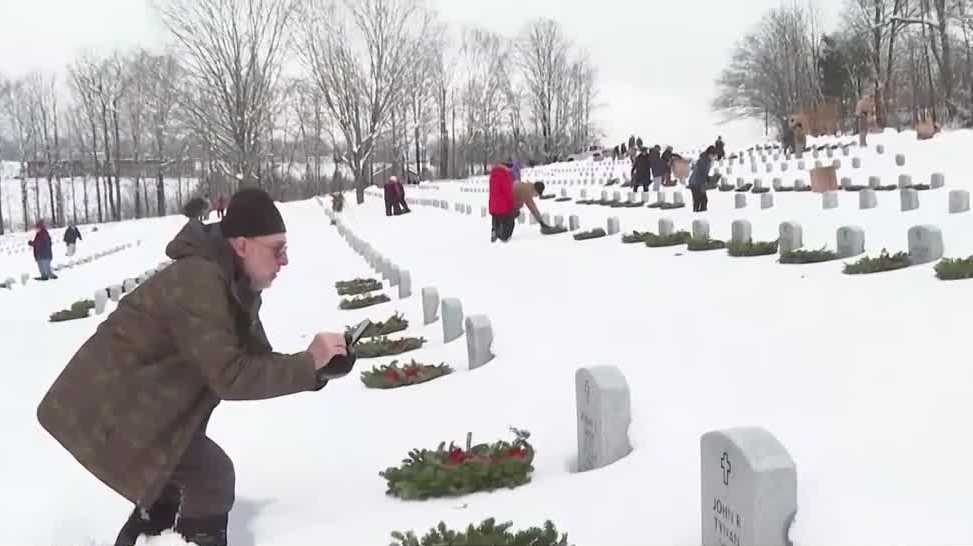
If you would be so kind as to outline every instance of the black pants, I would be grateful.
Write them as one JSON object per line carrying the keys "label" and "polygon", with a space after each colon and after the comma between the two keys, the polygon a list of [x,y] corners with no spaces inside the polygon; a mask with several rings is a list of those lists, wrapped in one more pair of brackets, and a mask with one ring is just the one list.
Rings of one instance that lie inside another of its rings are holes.
{"label": "black pants", "polygon": [[638,188],[641,186],[644,192],[648,193],[651,182],[651,178],[644,178],[642,179],[637,179],[633,181],[633,192],[638,192]]}
{"label": "black pants", "polygon": [[512,237],[516,223],[517,213],[513,212],[505,215],[492,215],[492,232],[499,240],[506,242]]}
{"label": "black pants", "polygon": [[708,199],[707,193],[705,187],[692,187],[691,189],[693,201],[693,208],[694,212],[698,212],[707,211]]}
{"label": "black pants", "polygon": [[[228,515],[235,501],[235,473],[233,463],[223,450],[207,436],[201,433],[192,441],[158,499],[150,506],[137,506],[116,539],[116,546],[132,546],[140,534],[156,535],[175,526],[175,530],[186,538],[200,537],[199,544],[225,544],[225,535]],[[206,543],[201,538],[208,538]]]}

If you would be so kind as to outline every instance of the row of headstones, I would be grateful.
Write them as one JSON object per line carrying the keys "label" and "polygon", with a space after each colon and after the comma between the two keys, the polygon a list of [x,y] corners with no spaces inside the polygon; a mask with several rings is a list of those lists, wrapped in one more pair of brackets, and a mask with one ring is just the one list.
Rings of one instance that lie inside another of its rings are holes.
{"label": "row of headstones", "polygon": [[[771,432],[759,427],[744,427],[707,432],[700,437],[701,505],[702,546],[748,545],[773,546],[790,545],[788,533],[797,511],[797,475],[795,462],[784,446]],[[596,366],[578,369],[575,375],[578,472],[595,471],[616,462],[633,452],[628,430],[631,424],[631,396],[628,382],[616,366]]]}
{"label": "row of headstones", "polygon": [[[970,207],[970,201],[969,192],[965,190],[954,190],[950,192],[949,209],[950,213],[967,212]],[[917,189],[900,189],[900,210],[904,212],[919,209],[919,193]],[[860,210],[866,210],[876,208],[878,203],[876,190],[870,189],[864,189],[858,192]],[[839,204],[839,191],[822,192],[822,208],[826,210],[837,209]],[[774,207],[774,196],[770,193],[760,194],[762,210]],[[747,193],[736,193],[735,198],[735,209],[741,209],[746,208],[748,203]]]}
{"label": "row of headstones", "polygon": [[[133,242],[122,245],[81,258],[67,262],[68,263],[56,265],[53,269],[55,271],[60,271],[64,269],[71,269],[77,266],[89,263],[100,258],[123,251],[134,246]],[[16,285],[16,281],[13,277],[9,277],[2,283],[0,283],[0,287],[7,288],[11,288]],[[25,272],[20,275],[21,284],[24,285],[30,280],[31,274]]]}
{"label": "row of headstones", "polygon": [[[930,225],[918,225],[910,228],[907,233],[908,253],[911,264],[918,265],[941,259],[944,254],[943,236],[939,227]],[[836,252],[839,258],[848,258],[865,253],[865,232],[860,226],[842,226],[837,231]],[[779,252],[783,254],[803,248],[803,230],[801,224],[794,222],[784,222],[779,225]],[[752,226],[748,220],[734,220],[731,226],[731,239],[733,243],[744,244],[752,241]],[[709,224],[704,220],[695,220],[693,224],[693,238],[704,239],[709,238]]]}
{"label": "row of headstones", "polygon": [[[793,153],[789,152],[783,155],[779,153],[774,153],[769,156],[764,152],[769,150],[758,150],[750,149],[746,154],[738,153],[736,159],[725,159],[718,162],[718,167],[731,166],[735,162],[740,165],[744,165],[748,157],[752,164],[756,163],[758,156],[761,163],[768,163],[768,156],[774,161],[780,161],[782,156],[786,161],[790,161],[795,158],[799,160],[803,158],[804,153]],[[851,144],[839,146],[842,156],[847,157],[851,156],[851,146],[857,146],[857,143],[849,143]],[[829,146],[823,150],[825,154],[826,158],[830,159],[834,157],[836,149]],[[904,154],[896,154],[895,159],[898,166],[902,166],[906,163]],[[880,144],[875,146],[875,151],[877,155],[884,155],[886,150],[884,145]],[[817,159],[821,157],[821,150],[816,148],[811,150],[812,159]]]}
{"label": "row of headstones", "polygon": [[[840,159],[834,159],[830,165],[826,165],[820,160],[814,162],[814,168],[819,169],[825,167],[833,167],[836,169],[842,169],[843,165]],[[718,165],[714,172],[720,174],[733,175],[733,165]],[[777,164],[772,163],[764,163],[764,169],[766,173],[772,173],[778,170]],[[902,154],[897,154],[895,158],[897,167],[905,167],[905,156]],[[853,157],[851,163],[852,169],[858,169],[862,168],[862,163],[861,158]],[[799,160],[797,164],[797,170],[804,171],[809,167],[804,160]],[[757,162],[750,165],[750,172],[753,174],[758,174],[759,170]],[[779,165],[779,170],[784,173],[789,170],[789,163],[785,162]]]}
{"label": "row of headstones", "polygon": [[[944,187],[945,183],[945,176],[941,173],[933,173],[930,177],[930,189],[938,189]],[[898,179],[898,188],[907,188],[913,185],[913,179],[911,175],[901,174]],[[868,180],[869,188],[880,188],[883,184],[880,176],[870,176]],[[847,190],[853,188],[854,184],[850,177],[843,177],[840,182],[840,187]],[[784,187],[782,179],[778,177],[773,179],[771,187],[776,191],[780,191]],[[793,187],[798,190],[807,188],[809,184],[803,179],[795,179]],[[752,184],[755,189],[761,189],[764,187],[762,178],[754,178]],[[739,189],[744,187],[748,184],[744,178],[738,177],[736,181],[736,187]]]}
{"label": "row of headstones", "polygon": [[109,299],[114,302],[119,302],[123,295],[133,292],[138,286],[144,283],[153,276],[173,263],[171,259],[160,263],[157,267],[147,270],[141,275],[135,278],[126,279],[122,284],[112,285],[106,288],[96,290],[94,294],[95,312],[98,315],[102,314],[105,310]]}
{"label": "row of headstones", "polygon": [[[633,204],[640,202],[647,205],[651,200],[650,192],[641,192],[641,198],[639,192],[627,192],[627,202]],[[601,195],[601,201],[620,203],[622,200],[622,191],[617,191],[612,192],[610,200],[608,190],[602,190]],[[672,192],[673,204],[680,205],[685,205],[683,193],[677,190]],[[663,204],[667,203],[667,192],[661,191],[655,191],[656,203]],[[588,196],[587,190],[581,189],[580,196],[582,200],[586,200]]]}
{"label": "row of headstones", "polygon": [[[492,351],[493,333],[491,323],[486,315],[474,315],[465,318],[465,333],[463,328],[464,320],[462,306],[458,298],[447,298],[442,301],[443,333],[444,343],[449,343],[466,333],[469,369],[474,369],[487,363],[494,358]],[[330,209],[324,208],[325,213],[334,221],[339,233],[354,251],[364,258],[371,268],[392,286],[397,286],[399,299],[405,299],[412,296],[410,272],[397,266],[350,230]],[[438,320],[437,312],[440,304],[438,291],[433,287],[426,287],[421,290],[424,326],[431,324]]]}

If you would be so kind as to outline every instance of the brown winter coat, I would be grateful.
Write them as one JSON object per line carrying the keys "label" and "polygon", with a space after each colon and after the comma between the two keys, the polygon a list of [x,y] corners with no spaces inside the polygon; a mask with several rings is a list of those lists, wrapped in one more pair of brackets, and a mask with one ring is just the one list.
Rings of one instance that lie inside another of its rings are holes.
{"label": "brown winter coat", "polygon": [[94,475],[130,501],[146,507],[155,501],[190,442],[205,428],[212,411],[223,400],[258,400],[318,389],[325,385],[316,381],[314,361],[307,351],[289,355],[273,353],[259,318],[260,296],[248,289],[247,279],[239,275],[231,249],[220,233],[218,224],[206,226],[192,219],[166,248],[167,255],[176,261],[127,295],[67,364],[38,407],[37,416],[42,426]]}

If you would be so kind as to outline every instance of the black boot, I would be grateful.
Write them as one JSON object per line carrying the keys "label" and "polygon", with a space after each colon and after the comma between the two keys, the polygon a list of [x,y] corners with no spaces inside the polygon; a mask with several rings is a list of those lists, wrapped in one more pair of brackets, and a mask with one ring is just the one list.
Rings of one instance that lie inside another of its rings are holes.
{"label": "black boot", "polygon": [[134,546],[140,535],[157,536],[164,531],[174,527],[180,503],[178,490],[167,490],[162,498],[146,511],[136,507],[131,514],[116,538],[115,546]]}
{"label": "black boot", "polygon": [[176,525],[175,530],[188,542],[201,546],[227,546],[227,533],[228,515],[223,515],[192,518],[180,518]]}

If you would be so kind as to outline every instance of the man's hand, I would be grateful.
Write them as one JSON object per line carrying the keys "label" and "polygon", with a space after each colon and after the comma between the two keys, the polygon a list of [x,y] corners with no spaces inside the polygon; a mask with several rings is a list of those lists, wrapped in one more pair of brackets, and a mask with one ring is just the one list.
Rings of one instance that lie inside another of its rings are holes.
{"label": "man's hand", "polygon": [[316,334],[307,350],[314,357],[316,371],[327,365],[333,357],[341,355],[347,355],[347,349],[344,335],[338,333],[323,332]]}

